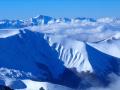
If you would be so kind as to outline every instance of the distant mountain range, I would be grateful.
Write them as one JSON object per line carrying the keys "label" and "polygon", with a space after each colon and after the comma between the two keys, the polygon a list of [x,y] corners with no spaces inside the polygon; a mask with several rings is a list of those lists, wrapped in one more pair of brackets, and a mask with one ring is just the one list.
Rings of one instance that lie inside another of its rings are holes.
{"label": "distant mountain range", "polygon": [[84,21],[89,22],[102,22],[107,23],[105,22],[109,23],[108,22],[114,23],[112,22],[120,22],[120,19],[118,18],[113,18],[115,19],[109,18],[102,18],[98,19],[92,18],[79,17],[71,19],[69,18],[58,18],[58,19],[48,16],[41,15],[37,16],[27,20],[7,20],[9,19],[0,20],[0,29],[7,28],[21,28],[31,26],[44,25],[48,24],[61,23],[67,23],[82,22],[86,22]]}
{"label": "distant mountain range", "polygon": [[103,18],[99,19],[87,18],[76,18],[72,19],[66,18],[61,18],[57,19],[47,16],[40,15],[40,16],[35,17],[25,21],[21,20],[1,20],[0,23],[0,85],[4,85],[10,87],[11,89],[22,90],[41,90],[41,88],[47,90],[88,90],[92,87],[106,87],[111,84],[113,76],[112,75],[120,76],[120,23],[119,19]]}

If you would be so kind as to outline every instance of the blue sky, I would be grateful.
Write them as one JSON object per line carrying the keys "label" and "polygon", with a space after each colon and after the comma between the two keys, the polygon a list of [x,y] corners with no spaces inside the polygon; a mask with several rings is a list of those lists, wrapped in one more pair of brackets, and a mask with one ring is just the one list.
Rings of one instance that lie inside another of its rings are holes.
{"label": "blue sky", "polygon": [[94,18],[103,17],[119,17],[120,15],[120,0],[0,0],[0,19],[25,19],[36,16],[37,15],[46,15],[56,17],[70,17],[68,18],[75,17],[96,17]]}

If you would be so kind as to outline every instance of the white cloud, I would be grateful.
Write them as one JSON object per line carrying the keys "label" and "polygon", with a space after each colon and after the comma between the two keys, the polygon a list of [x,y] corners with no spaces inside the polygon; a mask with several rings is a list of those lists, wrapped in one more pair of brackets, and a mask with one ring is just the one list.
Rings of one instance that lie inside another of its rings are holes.
{"label": "white cloud", "polygon": [[110,76],[111,81],[110,85],[106,87],[94,87],[87,89],[90,90],[120,90],[120,76],[117,76],[113,74]]}

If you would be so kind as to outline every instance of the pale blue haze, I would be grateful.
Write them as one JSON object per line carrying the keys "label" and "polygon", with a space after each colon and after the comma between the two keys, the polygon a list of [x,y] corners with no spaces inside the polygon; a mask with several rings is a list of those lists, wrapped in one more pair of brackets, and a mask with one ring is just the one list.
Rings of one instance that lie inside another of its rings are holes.
{"label": "pale blue haze", "polygon": [[75,17],[96,17],[119,17],[120,15],[120,0],[0,0],[0,19],[26,19],[38,15],[43,14],[41,15],[46,15],[54,17],[70,17],[68,18]]}

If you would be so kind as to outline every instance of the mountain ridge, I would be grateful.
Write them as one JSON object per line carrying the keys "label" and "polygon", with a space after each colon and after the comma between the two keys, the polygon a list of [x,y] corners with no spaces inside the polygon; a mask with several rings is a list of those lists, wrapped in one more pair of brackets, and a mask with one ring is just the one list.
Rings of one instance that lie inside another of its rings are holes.
{"label": "mountain ridge", "polygon": [[6,19],[0,20],[0,29],[7,28],[22,28],[30,26],[44,25],[48,24],[61,23],[69,23],[78,22],[79,23],[84,22],[99,23],[120,23],[120,19],[118,18],[107,18],[109,17],[103,18],[97,18],[99,19],[84,17],[70,18],[54,18],[50,16],[40,15],[37,16],[26,20],[12,20]]}
{"label": "mountain ridge", "polygon": [[[92,18],[75,18],[71,19],[67,18],[55,18],[48,16],[41,15],[27,20],[6,20],[0,21],[0,62],[1,60],[0,67],[0,84],[7,86],[13,89],[21,90],[30,90],[29,84],[37,83],[35,84],[36,90],[39,90],[43,85],[43,88],[52,90],[57,88],[57,90],[61,90],[61,88],[70,90],[83,89],[88,90],[92,87],[106,87],[110,85],[114,81],[111,76],[111,75],[119,77],[120,75],[120,47],[119,49],[120,43],[120,23],[119,19],[105,18],[96,19]],[[35,90],[32,87],[31,89]]]}
{"label": "mountain ridge", "polygon": [[[92,84],[90,80],[91,80],[92,76],[88,79],[85,78],[93,73],[94,79],[96,78],[96,82],[100,82],[98,83],[104,84],[103,82],[105,82],[105,84],[105,85],[110,83],[108,82],[102,81],[100,80],[105,80],[109,79],[106,77],[110,74],[106,72],[114,73],[111,68],[114,66],[114,69],[116,66],[116,70],[118,69],[118,73],[120,72],[119,68],[117,68],[120,65],[113,56],[107,55],[104,53],[102,53],[98,50],[94,49],[94,47],[88,46],[90,45],[84,42],[76,41],[75,40],[74,44],[78,45],[78,47],[74,46],[71,44],[71,40],[67,39],[66,40],[70,42],[68,43],[64,43],[64,40],[60,41],[61,45],[60,47],[56,48],[57,44],[59,44],[60,43],[54,44],[57,42],[52,42],[53,44],[50,45],[51,42],[46,41],[45,34],[39,32],[33,31],[26,29],[22,29],[24,30],[18,30],[18,33],[14,35],[4,38],[0,38],[0,49],[1,47],[0,55],[1,53],[0,60],[1,60],[0,67],[4,67],[9,69],[13,69],[23,71],[26,73],[30,71],[32,76],[24,78],[27,79],[35,80],[39,81],[43,80],[54,83],[58,84],[72,88],[76,88],[80,86],[82,88],[87,88],[92,86],[94,82]],[[78,51],[81,49],[86,49],[79,53],[81,53],[82,57],[80,57],[80,65],[79,62],[78,63],[79,59],[77,61],[77,57],[78,53],[74,53],[78,48],[79,47],[80,48]],[[70,54],[69,52],[62,53],[65,52],[61,49],[63,51],[58,53],[58,51],[63,47],[65,51],[68,47],[68,51],[70,50]],[[112,57],[113,61],[115,61],[114,65],[111,67],[111,58],[108,57]],[[82,77],[82,72],[86,73],[88,76]],[[106,68],[100,67],[99,67],[98,63],[102,64]],[[103,58],[102,57],[103,62],[98,59],[101,58],[101,54]],[[102,75],[102,71],[103,73],[105,69],[105,73],[106,74]],[[92,69],[89,67],[89,63],[91,65]],[[20,79],[18,76],[18,79],[16,78],[14,79],[19,80]],[[96,77],[97,73],[99,77],[100,78]],[[64,64],[67,62],[72,62],[70,63]],[[78,69],[82,69],[83,66],[83,71]],[[58,42],[60,40],[56,38]],[[86,52],[88,54],[82,54]],[[106,58],[108,60],[108,64],[106,60]],[[74,65],[75,61],[77,63]],[[64,55],[64,58],[61,56]],[[67,48],[65,48],[65,44],[66,46]],[[6,76],[9,78],[11,77]],[[92,51],[92,56],[91,54]],[[95,64],[95,69],[94,67]],[[101,71],[98,70],[100,69]]]}

